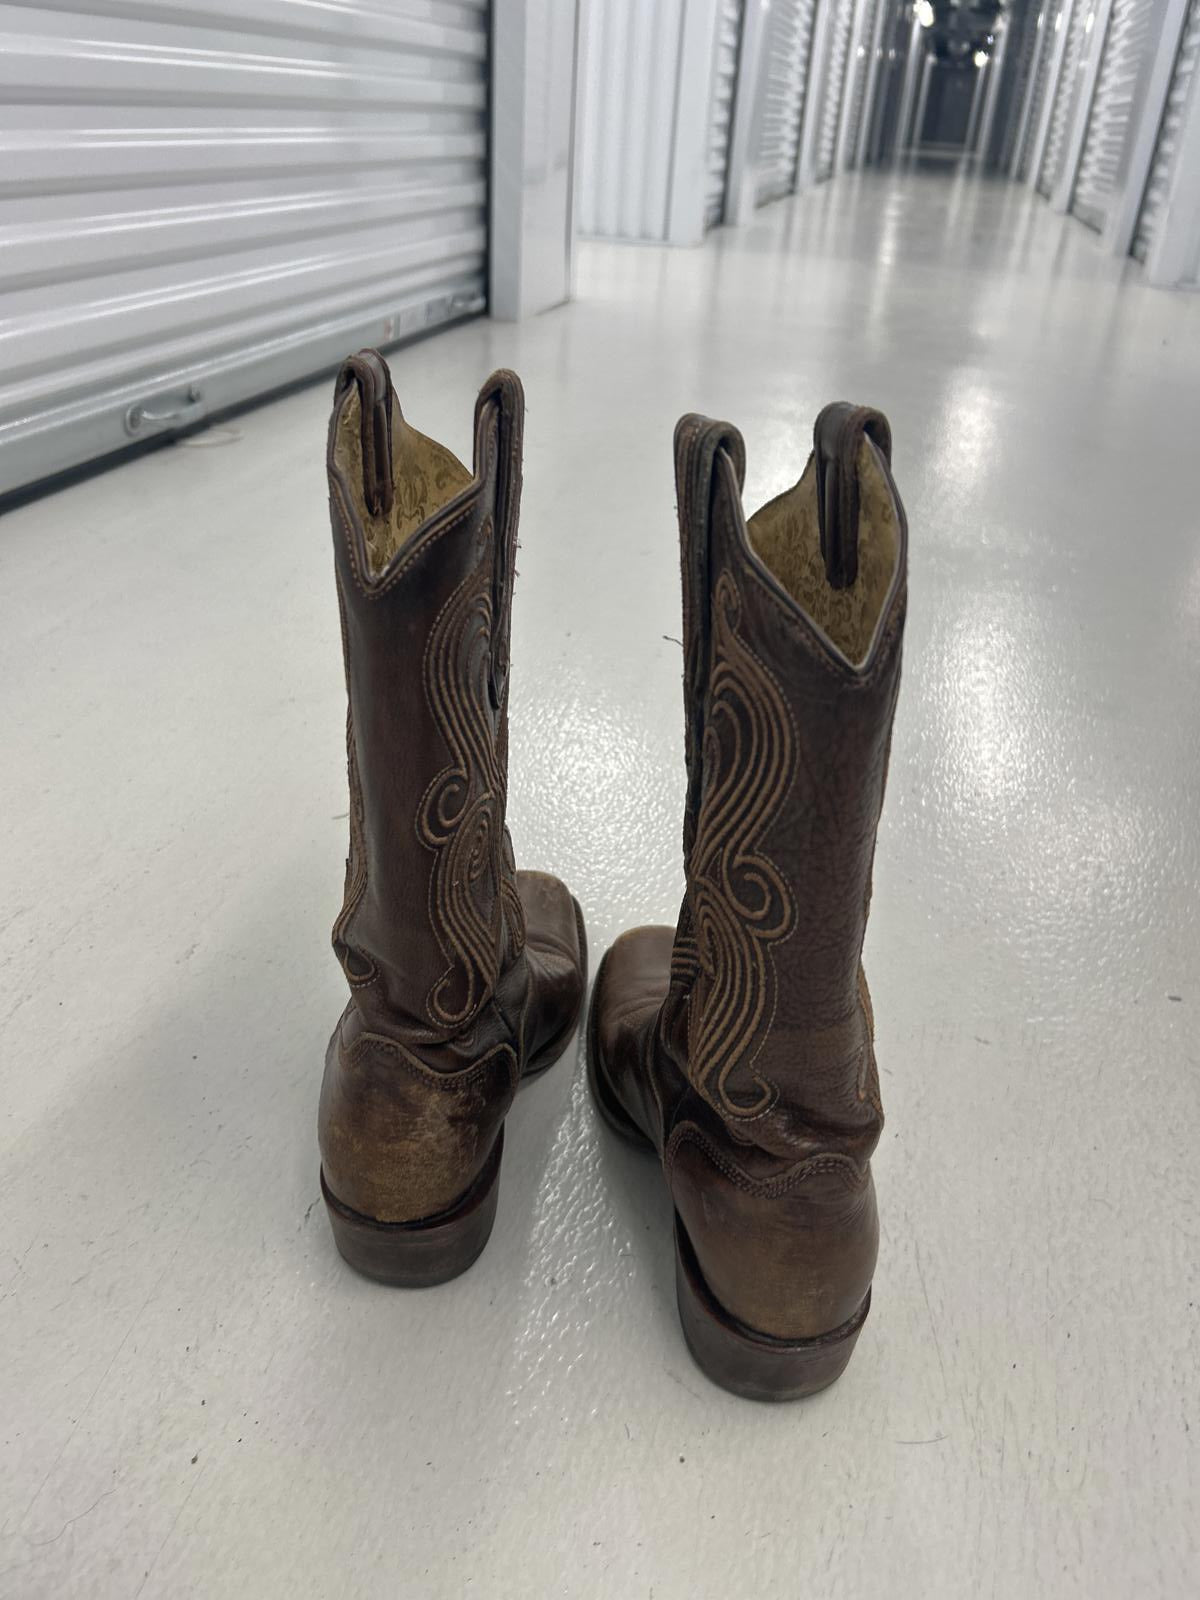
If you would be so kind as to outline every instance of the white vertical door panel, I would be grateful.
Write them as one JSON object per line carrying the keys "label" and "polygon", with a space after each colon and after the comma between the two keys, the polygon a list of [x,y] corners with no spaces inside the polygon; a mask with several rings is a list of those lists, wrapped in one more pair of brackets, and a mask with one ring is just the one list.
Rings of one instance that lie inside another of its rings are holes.
{"label": "white vertical door panel", "polygon": [[1071,208],[1084,223],[1103,232],[1110,208],[1118,194],[1128,146],[1133,131],[1138,95],[1153,41],[1155,11],[1145,0],[1113,0],[1075,188]]}
{"label": "white vertical door panel", "polygon": [[861,167],[878,158],[884,118],[890,95],[890,80],[899,67],[894,46],[898,17],[908,18],[888,0],[878,0],[875,10],[875,25],[871,40],[863,108],[857,147],[854,153],[854,165]]}
{"label": "white vertical door panel", "polygon": [[571,298],[574,255],[573,179],[577,81],[577,15],[571,0],[491,0],[492,56],[489,141],[490,145],[489,310],[493,319],[518,321],[543,312]]}
{"label": "white vertical door panel", "polygon": [[1180,136],[1190,97],[1200,91],[1197,86],[1200,76],[1200,0],[1191,0],[1182,34],[1132,246],[1132,255],[1145,262],[1165,222],[1169,192],[1180,151]]}
{"label": "white vertical door panel", "polygon": [[866,108],[868,83],[873,63],[877,25],[877,14],[884,0],[864,0],[858,28],[852,39],[853,57],[847,61],[847,100],[841,135],[842,165],[851,166],[855,163],[863,132],[862,124]]}
{"label": "white vertical door panel", "polygon": [[834,169],[855,0],[826,0],[834,9],[826,69],[820,89],[821,100],[815,171],[816,181],[823,181],[831,177]]}
{"label": "white vertical door panel", "polygon": [[756,179],[756,203],[761,205],[795,191],[797,181],[797,170],[807,84],[814,8],[813,0],[774,0],[768,15],[762,72],[762,104],[755,161]]}
{"label": "white vertical door panel", "polygon": [[483,0],[16,0],[0,6],[0,491],[26,483],[332,365],[356,342],[386,343],[485,307],[489,3]]}
{"label": "white vertical door panel", "polygon": [[714,43],[713,75],[709,111],[706,172],[705,225],[709,229],[724,220],[733,113],[745,0],[720,0]]}
{"label": "white vertical door panel", "polygon": [[1030,176],[1031,164],[1034,158],[1050,80],[1054,53],[1054,32],[1056,21],[1061,13],[1061,6],[1054,0],[1046,0],[1041,12],[1037,28],[1037,40],[1032,69],[1032,78],[1028,91],[1029,99],[1027,108],[1023,111],[1019,147],[1015,152],[1014,176],[1020,181],[1026,181]]}
{"label": "white vertical door panel", "polygon": [[1043,156],[1037,179],[1037,190],[1048,197],[1054,193],[1061,172],[1078,95],[1082,70],[1086,61],[1086,45],[1094,16],[1096,0],[1076,0],[1066,24],[1069,30],[1056,89]]}
{"label": "white vertical door panel", "polygon": [[671,158],[675,124],[684,0],[590,0],[585,11],[587,34],[583,54],[584,104],[578,214],[580,231],[587,236],[657,242],[667,239],[671,183]]}
{"label": "white vertical door panel", "polygon": [[1036,2],[1032,14],[1022,31],[1020,47],[1016,57],[1013,73],[1014,80],[1008,115],[1001,135],[999,161],[1000,170],[1016,175],[1016,163],[1019,159],[1030,112],[1033,77],[1037,67],[1040,42],[1042,35]]}

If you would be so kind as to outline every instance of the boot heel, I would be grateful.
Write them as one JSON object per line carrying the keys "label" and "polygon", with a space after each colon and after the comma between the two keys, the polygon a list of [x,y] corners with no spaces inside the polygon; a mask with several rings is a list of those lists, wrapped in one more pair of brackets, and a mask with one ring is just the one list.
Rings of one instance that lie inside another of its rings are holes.
{"label": "boot heel", "polygon": [[690,1354],[706,1376],[716,1384],[744,1398],[779,1402],[809,1396],[832,1384],[847,1366],[870,1305],[870,1290],[855,1316],[838,1328],[812,1339],[788,1341],[755,1331],[738,1322],[714,1298],[703,1277],[687,1232],[677,1213],[675,1223],[677,1297],[681,1322]]}
{"label": "boot heel", "polygon": [[433,1286],[451,1280],[467,1270],[480,1255],[491,1233],[496,1214],[503,1135],[502,1127],[486,1164],[469,1190],[448,1210],[420,1221],[391,1223],[369,1218],[345,1206],[328,1188],[322,1168],[321,1186],[337,1248],[344,1259],[362,1275],[390,1286],[416,1288]]}

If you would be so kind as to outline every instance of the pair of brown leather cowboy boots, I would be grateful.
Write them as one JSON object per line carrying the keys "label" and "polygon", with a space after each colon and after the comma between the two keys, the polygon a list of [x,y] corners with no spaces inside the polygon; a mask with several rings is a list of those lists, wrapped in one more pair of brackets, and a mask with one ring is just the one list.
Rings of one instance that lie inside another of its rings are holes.
{"label": "pair of brown leather cowboy boots", "polygon": [[[733,426],[689,415],[674,436],[683,568],[687,795],[684,823],[686,894],[676,928],[636,928],[613,944],[596,975],[588,1033],[588,1074],[598,1110],[614,1129],[658,1151],[674,1203],[678,1299],[685,1337],[702,1370],[734,1393],[773,1400],[803,1396],[830,1384],[846,1366],[868,1310],[879,1233],[869,1161],[882,1125],[870,1002],[860,962],[897,690],[906,596],[906,523],[890,470],[890,431],[879,412],[833,404],[818,417],[813,454],[799,482],[746,521],[741,502],[744,444]],[[369,350],[347,361],[338,378],[328,449],[331,511],[349,701],[350,854],[334,940],[352,995],[328,1049],[319,1120],[323,1192],[341,1254],[366,1275],[400,1286],[434,1285],[465,1270],[485,1246],[495,1214],[505,1115],[520,1083],[560,1057],[574,1032],[587,981],[581,908],[556,877],[516,870],[505,822],[510,618],[521,479],[523,393],[515,374],[494,373],[476,402],[473,471],[404,420],[384,359]]]}

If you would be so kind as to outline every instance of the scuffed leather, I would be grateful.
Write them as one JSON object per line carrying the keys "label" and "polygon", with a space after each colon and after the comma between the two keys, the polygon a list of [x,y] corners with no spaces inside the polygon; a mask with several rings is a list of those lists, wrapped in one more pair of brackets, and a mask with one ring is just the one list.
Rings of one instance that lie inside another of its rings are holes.
{"label": "scuffed leather", "polygon": [[623,933],[608,950],[597,977],[593,999],[594,1046],[604,1069],[605,1079],[625,1114],[649,1141],[661,1145],[668,1120],[663,1102],[668,1093],[673,1101],[685,1082],[677,1073],[669,1092],[662,1083],[674,1063],[670,1052],[656,1050],[656,1027],[670,981],[673,930],[666,927],[644,927]]}
{"label": "scuffed leather", "polygon": [[505,823],[510,618],[520,492],[523,394],[515,373],[497,372],[483,385],[475,410],[473,483],[426,520],[379,572],[371,569],[356,494],[335,454],[341,408],[356,394],[363,408],[362,497],[371,508],[388,505],[380,458],[392,442],[382,418],[400,411],[382,357],[366,351],[339,374],[328,448],[331,517],[349,702],[347,737],[351,809],[345,898],[333,940],[352,994],[328,1049],[319,1115],[319,1136],[326,1183],[342,1204],[378,1221],[415,1221],[447,1209],[470,1185],[488,1158],[520,1077],[539,1052],[574,1026],[584,986],[582,936],[570,893],[548,873],[516,873]]}
{"label": "scuffed leather", "polygon": [[322,1165],[326,1183],[342,1203],[363,1215],[385,1221],[418,1221],[448,1210],[484,1167],[518,1085],[518,1054],[509,1042],[494,1043],[480,1054],[472,1041],[461,1048],[427,1045],[416,1051],[391,1034],[369,1030],[358,1005],[349,1003],[328,1047],[319,1113]]}
{"label": "scuffed leather", "polygon": [[[675,1203],[709,1287],[734,1318],[761,1332],[792,1340],[819,1336],[852,1318],[868,1292],[877,1252],[878,1226],[869,1162],[883,1124],[869,999],[860,959],[870,899],[872,867],[898,686],[906,594],[906,527],[885,452],[877,454],[895,503],[901,538],[896,573],[867,657],[857,667],[836,649],[774,579],[749,546],[741,502],[744,455],[741,438],[730,425],[690,416],[675,435],[683,574],[688,783],[684,836],[687,889],[677,929],[639,929],[622,937],[607,955],[594,994],[593,1040],[601,1088],[658,1147]],[[835,525],[857,498],[841,492],[827,500],[831,548],[846,552],[858,532]],[[891,439],[878,414],[849,407],[860,427],[844,453],[851,461],[863,437]],[[838,415],[825,412],[825,436]]]}
{"label": "scuffed leather", "polygon": [[520,870],[515,877],[526,929],[523,957],[531,993],[536,997],[536,1004],[526,1005],[521,1015],[524,1064],[536,1065],[536,1058],[557,1040],[573,1023],[581,1007],[583,979],[579,929],[574,902],[562,882],[549,873]]}

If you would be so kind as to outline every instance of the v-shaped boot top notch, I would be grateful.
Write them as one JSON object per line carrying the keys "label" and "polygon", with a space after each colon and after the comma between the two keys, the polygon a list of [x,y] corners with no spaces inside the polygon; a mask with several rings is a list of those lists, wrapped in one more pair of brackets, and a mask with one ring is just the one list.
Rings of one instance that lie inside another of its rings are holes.
{"label": "v-shaped boot top notch", "polygon": [[[757,510],[746,525],[751,547],[795,602],[853,665],[861,665],[868,655],[903,557],[901,513],[889,470],[890,432],[882,415],[858,408],[830,406],[822,413],[816,429],[817,445],[798,483]],[[829,423],[837,423],[838,447],[823,456],[822,448],[832,430]]]}
{"label": "v-shaped boot top notch", "polygon": [[[418,431],[406,421],[391,385],[386,365],[379,356],[367,367],[364,359],[374,353],[366,352],[343,369],[344,389],[335,422],[332,458],[347,482],[363,533],[371,577],[378,577],[400,549],[437,511],[472,484],[473,475],[448,448]],[[362,374],[355,370],[355,362],[365,362]]]}

